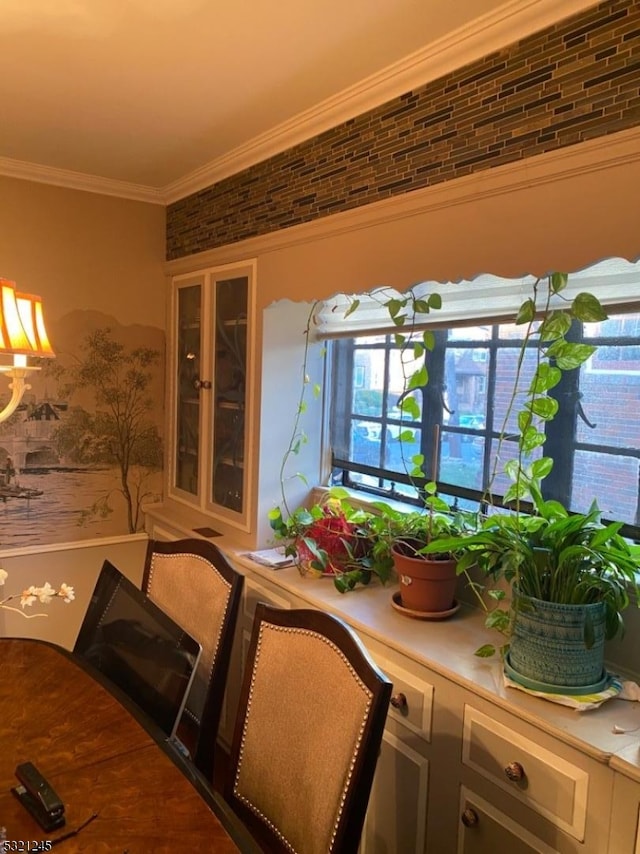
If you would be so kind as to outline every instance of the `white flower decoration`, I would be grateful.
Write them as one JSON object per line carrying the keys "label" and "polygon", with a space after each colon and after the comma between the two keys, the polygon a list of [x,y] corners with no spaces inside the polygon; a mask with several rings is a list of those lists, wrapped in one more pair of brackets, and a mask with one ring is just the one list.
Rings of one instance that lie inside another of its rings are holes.
{"label": "white flower decoration", "polygon": [[48,583],[50,582],[45,582],[44,586],[40,588],[36,588],[36,594],[40,602],[44,604],[49,604],[56,593],[55,589]]}
{"label": "white flower decoration", "polygon": [[65,583],[62,583],[57,595],[60,597],[63,597],[65,603],[69,603],[75,599],[75,595],[74,588],[70,586]]}
{"label": "white flower decoration", "polygon": [[23,609],[26,606],[31,606],[37,597],[37,592],[36,587],[32,586],[27,589],[21,594],[20,603]]}
{"label": "white flower decoration", "polygon": [[[25,607],[30,606],[37,600],[44,604],[49,604],[54,597],[61,597],[66,604],[75,599],[74,587],[62,582],[58,591],[47,582],[41,587],[30,586],[20,594],[12,594],[0,599],[0,608],[16,612],[28,619],[48,616],[42,613],[30,614],[24,614]],[[0,585],[4,585],[8,572],[0,567]],[[19,599],[22,610],[9,603]]]}

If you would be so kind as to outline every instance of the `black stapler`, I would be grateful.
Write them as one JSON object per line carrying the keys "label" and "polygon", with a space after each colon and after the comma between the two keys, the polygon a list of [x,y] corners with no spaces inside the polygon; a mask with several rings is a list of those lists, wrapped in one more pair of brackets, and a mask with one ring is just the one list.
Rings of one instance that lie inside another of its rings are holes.
{"label": "black stapler", "polygon": [[16,766],[15,773],[20,785],[13,787],[11,791],[25,807],[42,828],[48,832],[64,826],[65,822],[63,803],[51,785],[31,762],[26,762]]}

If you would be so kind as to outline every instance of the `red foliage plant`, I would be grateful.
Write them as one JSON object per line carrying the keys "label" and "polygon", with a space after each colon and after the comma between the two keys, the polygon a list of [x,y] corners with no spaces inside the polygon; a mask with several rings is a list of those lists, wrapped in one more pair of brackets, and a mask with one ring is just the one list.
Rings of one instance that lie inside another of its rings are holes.
{"label": "red foliage plant", "polygon": [[[357,525],[347,520],[341,510],[327,505],[323,509],[324,515],[313,522],[303,536],[299,537],[296,543],[297,552],[299,561],[328,575],[333,575],[344,571],[352,563],[354,557],[358,551],[359,542],[357,532]],[[319,560],[319,552],[326,552],[326,559]]]}

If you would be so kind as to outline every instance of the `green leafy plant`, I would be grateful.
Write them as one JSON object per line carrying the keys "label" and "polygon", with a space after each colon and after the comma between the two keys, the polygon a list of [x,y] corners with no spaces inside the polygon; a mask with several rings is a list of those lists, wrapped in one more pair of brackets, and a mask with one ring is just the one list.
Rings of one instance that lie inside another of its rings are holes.
{"label": "green leafy plant", "polygon": [[[516,459],[505,462],[504,469],[512,482],[503,499],[505,504],[513,501],[516,514],[520,509],[520,500],[531,498],[530,486],[538,484],[549,474],[553,466],[552,458],[544,456],[534,460],[533,453],[545,443],[545,432],[540,426],[556,417],[559,406],[558,401],[548,393],[560,382],[563,372],[579,368],[596,350],[595,346],[569,341],[566,337],[574,319],[584,322],[605,320],[607,316],[596,297],[587,293],[580,293],[562,309],[551,308],[552,297],[561,295],[568,283],[567,273],[553,273],[547,277],[537,279],[532,286],[532,294],[522,303],[515,319],[515,325],[523,327],[524,331],[518,355],[515,378],[500,433],[487,495],[490,502],[491,490],[501,464],[501,452],[507,441],[515,438],[517,449]],[[536,369],[528,385],[524,379],[524,359],[532,343]],[[514,437],[509,433],[508,424],[515,409],[517,416],[517,432]]]}
{"label": "green leafy plant", "polygon": [[374,513],[352,504],[346,489],[335,487],[327,491],[322,501],[308,508],[302,507],[298,508],[285,518],[278,507],[269,512],[269,521],[277,539],[285,541],[285,554],[294,557],[301,573],[317,576],[328,575],[333,577],[335,587],[342,593],[352,589],[358,584],[368,585],[375,574],[384,584],[389,578],[393,562],[380,551],[379,542],[380,518]]}
{"label": "green leafy plant", "polygon": [[[518,607],[505,591],[511,588],[521,595],[561,604],[605,602],[607,638],[615,636],[623,627],[621,612],[629,603],[629,588],[638,592],[637,576],[640,566],[640,548],[629,544],[619,533],[621,524],[602,525],[596,504],[585,514],[571,514],[560,502],[543,500],[541,482],[552,470],[553,458],[534,455],[545,443],[544,423],[556,417],[558,401],[548,393],[559,383],[564,371],[575,370],[592,355],[596,348],[566,340],[573,319],[588,322],[606,319],[606,314],[593,294],[580,293],[562,309],[551,309],[552,297],[560,295],[567,285],[567,274],[556,273],[535,282],[531,295],[521,306],[515,322],[524,328],[514,382],[496,448],[491,480],[483,500],[489,511],[480,520],[477,532],[435,539],[424,551],[450,550],[459,553],[458,571],[467,571],[476,564],[491,586],[486,593],[495,604],[487,607],[482,597],[483,584],[473,586],[480,602],[487,612],[486,625],[501,632],[505,639],[500,652],[506,652]],[[516,457],[505,462],[504,470],[512,481],[502,500],[508,512],[497,512],[491,488],[500,469],[501,453],[507,442],[516,443]],[[523,379],[525,356],[533,343],[535,362],[533,377],[527,382]],[[494,644],[486,644],[475,653],[483,657],[496,653]],[[510,434],[508,425],[515,414],[518,432]]]}
{"label": "green leafy plant", "polygon": [[[399,548],[404,553],[413,557],[427,556],[427,546],[436,539],[447,537],[460,537],[464,534],[475,530],[475,515],[465,511],[454,511],[447,502],[437,495],[437,485],[432,481],[424,486],[424,508],[413,511],[398,509],[385,502],[373,500],[371,507],[377,515],[370,525],[375,529],[377,544],[373,554],[380,560],[390,558],[394,547]],[[430,559],[448,559],[451,555],[448,549],[429,554]]]}
{"label": "green leafy plant", "polygon": [[[594,505],[587,514],[570,514],[559,502],[543,500],[538,490],[531,484],[536,512],[530,515],[494,515],[483,520],[479,530],[462,538],[457,537],[436,541],[439,548],[457,549],[461,556],[458,562],[458,572],[467,571],[476,564],[488,580],[514,585],[519,595],[561,604],[585,604],[603,602],[605,606],[605,637],[610,639],[623,631],[622,611],[630,604],[629,589],[638,590],[637,574],[640,563],[640,547],[628,543],[619,533],[621,523],[601,524],[599,509]],[[486,626],[501,632],[507,640],[501,651],[505,652],[517,612],[512,600],[508,601],[505,589],[495,586],[488,594],[497,604],[487,612]],[[481,646],[476,654],[483,657],[492,655],[497,651],[493,643]],[[588,623],[585,627],[585,645],[589,648],[592,642]]]}
{"label": "green leafy plant", "polygon": [[[302,370],[303,380],[290,440],[282,460],[280,472],[281,505],[269,511],[269,521],[276,538],[286,543],[285,552],[294,557],[301,572],[333,576],[336,588],[341,592],[351,591],[358,583],[367,584],[375,574],[383,583],[389,578],[393,564],[391,546],[395,540],[413,540],[419,551],[434,535],[453,532],[457,518],[437,495],[435,482],[426,483],[423,455],[409,453],[416,434],[409,426],[402,426],[397,438],[406,472],[425,496],[424,511],[406,514],[382,502],[373,502],[369,511],[351,500],[347,491],[333,488],[321,502],[307,507],[290,508],[287,498],[287,482],[292,477],[307,482],[302,473],[287,474],[291,463],[309,441],[301,423],[308,408],[308,394],[319,397],[321,385],[312,382],[307,370],[312,326],[317,303],[313,303],[307,319]],[[403,390],[398,403],[402,419],[409,423],[419,417],[420,408],[416,396],[429,380],[425,365],[414,371],[410,365],[434,347],[434,334],[427,329],[417,339],[415,334],[416,318],[441,307],[441,297],[435,293],[423,299],[410,289],[404,296],[383,287],[373,295],[386,309],[396,330],[395,342],[400,351],[403,379]],[[345,312],[346,318],[358,309],[361,301],[352,297]]]}
{"label": "green leafy plant", "polygon": [[[402,421],[406,415],[407,427],[402,427],[397,439],[400,444],[401,458],[410,482],[422,499],[422,508],[413,512],[394,508],[383,502],[373,502],[372,506],[380,515],[376,556],[392,559],[394,549],[408,556],[428,560],[448,560],[455,556],[455,549],[429,549],[431,543],[445,537],[462,538],[476,529],[476,520],[473,514],[465,511],[454,511],[438,493],[437,479],[438,465],[438,440],[434,441],[434,457],[431,463],[431,479],[427,480],[424,455],[409,453],[416,436],[410,423],[420,419],[421,409],[419,398],[430,379],[424,356],[434,348],[435,338],[432,330],[419,328],[419,319],[442,307],[441,295],[434,293],[426,297],[418,297],[410,290],[405,296],[391,298],[386,304],[391,318],[396,328],[395,345],[399,349],[403,380],[403,389],[398,402]],[[457,574],[465,574],[470,582],[466,568],[460,563]],[[411,367],[417,360],[418,368]]]}

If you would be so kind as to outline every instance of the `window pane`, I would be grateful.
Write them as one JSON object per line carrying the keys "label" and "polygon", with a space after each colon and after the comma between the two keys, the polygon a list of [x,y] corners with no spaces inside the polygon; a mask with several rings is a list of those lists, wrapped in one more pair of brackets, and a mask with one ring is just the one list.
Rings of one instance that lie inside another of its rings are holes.
{"label": "window pane", "polygon": [[383,488],[387,490],[393,490],[394,496],[398,496],[400,497],[405,496],[408,498],[415,499],[417,495],[416,489],[412,486],[408,484],[397,483],[387,480],[383,481]]}
{"label": "window pane", "polygon": [[583,451],[577,451],[575,457],[572,502],[572,509],[581,512],[587,512],[595,498],[605,518],[622,520],[634,524],[638,524],[638,489],[640,469],[640,461],[636,458]]}
{"label": "window pane", "polygon": [[[499,495],[503,495],[512,483],[511,479],[504,473],[505,464],[510,460],[517,459],[518,453],[518,447],[516,441],[504,441],[500,449],[500,453],[498,458],[498,440],[493,440],[491,447],[491,469],[489,472],[489,480],[493,475],[494,466],[496,474],[492,487],[492,492]],[[539,447],[529,456],[527,462],[540,458],[543,450]]]}
{"label": "window pane", "polygon": [[480,437],[456,434],[443,429],[440,453],[440,466],[438,480],[453,485],[468,488],[481,490],[484,446],[484,439]]}
{"label": "window pane", "polygon": [[350,449],[349,458],[354,462],[375,467],[380,467],[380,426],[364,422],[353,422],[352,424]]}
{"label": "window pane", "polygon": [[376,335],[374,336],[365,336],[359,337],[355,340],[356,346],[361,346],[384,345],[386,339],[386,335]]}
{"label": "window pane", "polygon": [[353,358],[352,405],[352,412],[357,415],[380,417],[383,411],[383,393],[385,377],[385,353],[384,349],[365,348],[355,347]]}
{"label": "window pane", "polygon": [[[500,324],[498,327],[498,336],[501,341],[520,341],[525,335],[528,328],[528,324]],[[539,322],[535,321],[532,326],[533,331],[537,330],[539,326]]]}
{"label": "window pane", "polygon": [[[413,358],[413,352],[410,348],[403,355],[392,343],[389,355],[389,390],[388,413],[391,418],[399,419],[402,414],[398,407],[398,403],[408,380],[424,363],[424,356],[417,359]],[[418,391],[412,394],[421,411],[422,405],[422,393]],[[407,420],[408,416],[404,413],[403,420]]]}
{"label": "window pane", "polygon": [[408,442],[406,438],[399,442],[400,427],[390,423],[386,429],[385,442],[385,457],[384,464],[386,468],[393,472],[408,473],[414,468],[411,458],[420,452],[421,430],[403,426],[403,437],[409,432],[413,432],[414,440]]}
{"label": "window pane", "polygon": [[351,480],[353,484],[359,484],[364,489],[368,488],[377,489],[380,483],[379,478],[369,475],[362,474],[357,472],[351,473]]}
{"label": "window pane", "polygon": [[448,330],[448,341],[467,341],[471,342],[488,341],[492,338],[492,326],[480,326],[478,327],[465,327],[452,329]]}
{"label": "window pane", "polygon": [[612,316],[605,320],[600,322],[589,323],[585,330],[585,338],[589,338],[610,337],[614,338],[631,336],[632,337],[640,338],[640,313],[632,313]]}
{"label": "window pane", "polygon": [[[495,495],[503,495],[512,483],[503,472],[506,461],[517,458],[517,442],[503,441],[500,458],[496,463],[496,433],[502,431],[516,374],[520,370],[519,390],[510,414],[506,431],[517,434],[517,414],[521,410],[538,361],[534,348],[528,350],[519,369],[519,344],[528,326],[505,324],[436,331],[433,351],[416,359],[412,350],[407,350],[402,364],[401,354],[391,337],[358,339],[338,350],[337,376],[346,380],[343,421],[335,428],[334,449],[341,438],[350,446],[349,461],[375,469],[376,475],[350,474],[351,481],[396,495],[416,496],[414,487],[392,483],[393,473],[406,474],[413,469],[412,457],[419,452],[425,456],[424,470],[431,476],[435,436],[440,435],[437,480],[443,485],[476,491],[478,499],[490,484]],[[640,313],[612,317],[599,323],[573,324],[570,340],[593,342],[599,349],[579,370],[566,372],[554,392],[561,406],[558,417],[546,424],[540,420],[535,426],[547,434],[547,453],[556,457],[552,474],[542,481],[543,496],[567,502],[576,512],[587,511],[595,496],[605,516],[637,526],[640,483],[640,431],[636,425],[640,411]],[[429,370],[429,386],[409,393],[416,403],[412,416],[399,405],[406,379],[425,364]],[[412,430],[416,442],[399,444],[398,435]],[[488,468],[484,472],[486,445],[491,440]],[[540,446],[533,453],[534,460],[546,452]],[[608,453],[608,449],[622,449],[622,454]]]}
{"label": "window pane", "polygon": [[445,356],[445,379],[443,419],[448,426],[460,426],[476,430],[484,430],[486,423],[489,353],[487,348],[462,348],[448,347]]}
{"label": "window pane", "polygon": [[579,442],[640,449],[640,432],[637,419],[640,415],[640,346],[601,346],[582,370],[580,380],[581,401],[584,417],[594,426],[590,426],[580,417],[577,424],[577,437]]}

